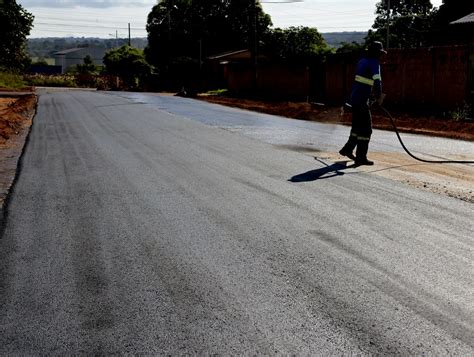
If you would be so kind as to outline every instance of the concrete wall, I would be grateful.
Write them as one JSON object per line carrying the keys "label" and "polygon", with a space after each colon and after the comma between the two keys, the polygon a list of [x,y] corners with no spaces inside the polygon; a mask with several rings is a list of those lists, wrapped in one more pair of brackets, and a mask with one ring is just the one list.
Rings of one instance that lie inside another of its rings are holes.
{"label": "concrete wall", "polygon": [[262,67],[258,74],[258,89],[269,95],[273,98],[282,99],[283,97],[292,98],[303,100],[307,99],[309,95],[309,69],[305,66],[294,66],[273,64],[269,64]]}
{"label": "concrete wall", "polygon": [[[390,49],[382,61],[382,78],[384,91],[387,95],[385,104],[397,106],[412,110],[451,110],[462,107],[466,102],[474,105],[474,49],[467,46],[446,46],[415,49]],[[333,55],[323,64],[315,64],[309,69],[305,66],[294,66],[264,62],[259,63],[257,79],[257,94],[274,99],[293,100],[306,100],[323,102],[329,105],[340,105],[349,100],[356,66],[360,56],[351,54]],[[226,64],[226,77],[228,89],[238,94],[254,92],[254,70],[252,64],[248,62],[235,62]]]}
{"label": "concrete wall", "polygon": [[384,84],[386,88],[386,92],[390,94],[390,101],[396,104],[411,106],[421,105],[431,106],[441,109],[447,109],[463,105],[467,98],[468,90],[468,52],[466,47],[438,47],[415,50],[393,50],[387,58],[382,67]]}
{"label": "concrete wall", "polygon": [[350,54],[348,55],[337,55],[330,57],[324,65],[325,79],[323,94],[321,101],[331,105],[340,105],[349,100],[352,85],[354,77],[355,70],[359,57]]}
{"label": "concrete wall", "polygon": [[[309,95],[310,82],[309,81],[309,69],[305,66],[295,66],[279,64],[263,63],[258,66],[256,85],[257,91],[259,95],[274,99],[295,99],[305,101]],[[228,89],[235,93],[255,92],[255,73],[253,67],[250,63],[230,63],[227,70],[228,80]]]}

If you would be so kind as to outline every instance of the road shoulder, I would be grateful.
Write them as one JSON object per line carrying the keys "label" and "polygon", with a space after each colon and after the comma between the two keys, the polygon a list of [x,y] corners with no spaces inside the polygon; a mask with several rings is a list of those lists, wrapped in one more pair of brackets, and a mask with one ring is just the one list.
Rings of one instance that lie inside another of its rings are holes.
{"label": "road shoulder", "polygon": [[[459,199],[470,203],[474,203],[474,165],[470,164],[448,164],[426,163],[416,161],[412,159],[404,153],[384,152],[379,152],[375,151],[369,153],[369,158],[375,162],[375,166],[361,166],[357,168],[358,171],[376,175],[414,187],[423,190]],[[352,165],[351,161],[347,162],[347,159],[335,153],[324,152],[318,154],[317,158],[334,162],[343,162],[347,165]],[[466,160],[469,158],[461,157],[456,157],[455,160]]]}
{"label": "road shoulder", "polygon": [[27,92],[10,93],[2,92],[0,95],[0,212],[0,220],[4,217],[9,194],[14,184],[22,153],[25,147],[36,110],[37,98],[33,92]]}

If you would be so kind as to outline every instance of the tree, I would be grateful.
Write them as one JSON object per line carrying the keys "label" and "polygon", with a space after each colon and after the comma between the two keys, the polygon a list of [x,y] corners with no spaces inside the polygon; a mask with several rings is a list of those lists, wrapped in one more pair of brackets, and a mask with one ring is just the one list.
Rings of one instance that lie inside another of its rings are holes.
{"label": "tree", "polygon": [[119,48],[108,51],[105,55],[103,60],[105,67],[107,73],[121,77],[127,87],[132,89],[140,86],[151,73],[151,68],[145,59],[143,51],[126,45]]}
{"label": "tree", "polygon": [[254,17],[252,4],[251,0],[215,0],[203,1],[181,0],[162,0],[152,8],[147,20],[148,46],[145,51],[147,60],[158,69],[158,71],[171,77],[180,73],[183,65],[187,68],[193,67],[198,71],[203,59],[212,54],[251,47],[251,41],[255,32],[260,36],[267,31],[271,23],[270,17],[264,13],[260,5],[256,5],[257,30],[253,30]]}
{"label": "tree", "polygon": [[288,62],[303,62],[308,64],[315,60],[322,55],[329,53],[331,51],[321,34],[320,34],[316,28],[306,27],[301,26],[299,27],[291,27],[287,29],[283,29],[277,28],[271,31],[269,31],[265,37],[264,49],[266,54]]}
{"label": "tree", "polygon": [[[379,2],[376,6],[376,12],[377,16],[373,25],[373,30],[369,30],[366,40],[368,42],[376,40],[385,43],[388,39],[389,47],[396,48],[411,48],[423,46],[428,43],[428,35],[431,24],[431,14],[433,7],[430,0],[390,0],[390,11],[387,6],[386,0]],[[389,35],[387,40],[387,31],[389,31]]]}
{"label": "tree", "polygon": [[341,43],[341,45],[336,51],[336,53],[340,54],[353,53],[357,53],[361,54],[363,53],[365,49],[365,45],[354,41],[350,43],[346,42]]}
{"label": "tree", "polygon": [[86,55],[83,60],[83,64],[77,64],[74,69],[73,67],[70,72],[75,74],[76,82],[78,86],[89,87],[97,87],[98,85],[96,75],[99,74],[100,67],[95,65],[90,55]]}
{"label": "tree", "polygon": [[33,26],[33,15],[25,10],[22,6],[17,4],[15,0],[2,0],[0,4],[0,68],[13,71],[22,70],[26,68],[30,61],[27,52],[27,38]]}
{"label": "tree", "polygon": [[92,59],[90,55],[86,55],[83,60],[83,64],[77,64],[75,69],[77,73],[82,74],[94,74],[98,72],[99,71],[99,67],[94,64]]}
{"label": "tree", "polygon": [[443,0],[443,3],[438,10],[434,15],[434,26],[443,26],[449,25],[450,22],[457,20],[469,14],[474,12],[474,1],[458,0]]}
{"label": "tree", "polygon": [[450,23],[474,12],[474,1],[454,0],[444,0],[443,3],[438,10],[433,12],[431,31],[432,43],[435,44],[452,43],[458,41],[463,42],[463,39],[469,34],[464,33],[465,29],[463,26],[455,25],[450,25]]}

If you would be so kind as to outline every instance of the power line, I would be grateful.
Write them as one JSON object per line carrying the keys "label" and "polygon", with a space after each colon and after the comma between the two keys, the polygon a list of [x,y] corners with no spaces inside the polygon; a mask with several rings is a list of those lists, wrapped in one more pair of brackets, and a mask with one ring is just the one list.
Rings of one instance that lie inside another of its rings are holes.
{"label": "power line", "polygon": [[[128,30],[127,26],[122,27],[118,26],[109,26],[89,25],[70,24],[60,23],[53,23],[39,22],[35,22],[35,24],[40,25],[69,27],[80,28],[85,28],[106,29],[117,29]],[[146,30],[146,28],[144,27],[139,27],[141,28],[135,27],[131,27],[132,30]]]}
{"label": "power line", "polygon": [[[97,21],[84,19],[80,19],[72,17],[65,16],[61,17],[47,16],[36,16],[36,18],[40,18],[42,22],[43,21],[58,21],[77,22],[89,24],[98,24],[99,22]],[[115,20],[108,18],[110,19],[105,19],[102,21],[100,21],[100,23],[109,22],[109,23]],[[125,20],[115,21],[116,22],[121,22],[128,23],[130,19]],[[138,24],[142,24],[145,25],[145,22],[141,22]]]}

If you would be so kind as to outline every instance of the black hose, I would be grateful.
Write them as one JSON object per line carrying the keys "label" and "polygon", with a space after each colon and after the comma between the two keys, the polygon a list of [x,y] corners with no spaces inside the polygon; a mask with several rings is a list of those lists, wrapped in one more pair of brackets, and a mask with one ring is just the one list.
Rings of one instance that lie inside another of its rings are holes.
{"label": "black hose", "polygon": [[407,154],[416,160],[427,163],[448,163],[469,164],[474,164],[474,161],[456,160],[428,160],[420,158],[412,154],[407,148],[404,144],[401,138],[398,130],[395,124],[394,120],[392,116],[388,110],[381,106],[378,107],[387,115],[390,120],[396,134],[401,145]]}

